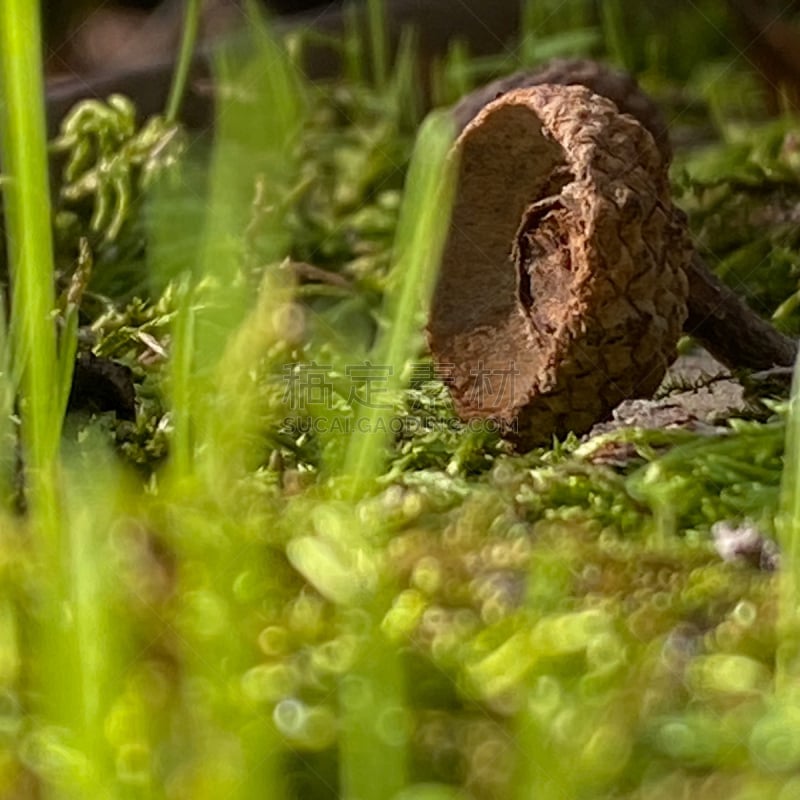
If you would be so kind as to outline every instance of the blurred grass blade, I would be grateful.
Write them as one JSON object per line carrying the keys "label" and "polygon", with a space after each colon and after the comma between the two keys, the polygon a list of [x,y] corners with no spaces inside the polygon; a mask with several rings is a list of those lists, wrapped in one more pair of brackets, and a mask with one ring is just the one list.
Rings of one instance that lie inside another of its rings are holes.
{"label": "blurred grass blade", "polygon": [[[241,101],[238,94],[221,100],[216,144],[212,160],[206,233],[200,260],[202,273],[215,283],[214,311],[205,311],[198,319],[195,366],[212,381],[201,393],[212,392],[214,396],[206,396],[200,428],[204,434],[206,461],[212,486],[234,478],[233,464],[244,465],[253,454],[250,435],[259,423],[258,402],[253,367],[265,354],[276,336],[271,326],[272,311],[285,299],[271,273],[287,253],[289,244],[284,217],[285,197],[297,171],[292,146],[306,114],[306,101],[282,46],[274,39],[262,18],[254,24],[254,55],[243,62],[230,53],[218,64],[220,84],[234,87],[245,96]],[[256,291],[248,268],[255,257],[263,270],[260,291]],[[257,254],[246,250],[256,236],[259,244]]]}
{"label": "blurred grass blade", "polygon": [[613,61],[621,68],[634,73],[637,67],[637,60],[636,37],[631,37],[629,30],[630,21],[628,6],[620,0],[606,0],[600,6],[602,25],[606,47]]}
{"label": "blurred grass blade", "polygon": [[[421,312],[428,308],[447,231],[454,183],[453,159],[448,158],[453,140],[453,124],[447,113],[431,115],[421,128],[412,158],[395,242],[394,263],[387,293],[384,326],[368,362],[386,370],[390,393],[403,386],[406,363],[419,352]],[[357,625],[362,643],[358,661],[339,685],[339,695],[343,718],[340,751],[342,789],[345,800],[382,800],[391,797],[405,785],[408,764],[406,718],[407,702],[404,675],[399,654],[379,626],[393,595],[383,576],[375,593],[362,601]],[[354,502],[364,495],[383,468],[391,429],[391,403],[373,403],[364,409],[347,446],[343,471],[349,497]],[[355,518],[346,527],[353,533],[352,550],[363,563],[381,564],[375,543],[383,540],[382,532]],[[342,619],[344,626],[352,625],[352,613],[345,608]]]}
{"label": "blurred grass blade", "polygon": [[405,29],[401,35],[394,67],[394,73],[392,87],[398,122],[411,128],[416,127],[421,120],[423,103],[417,70],[419,62],[419,38],[417,29]]}
{"label": "blurred grass blade", "polygon": [[776,688],[780,691],[795,686],[800,678],[800,452],[800,368],[796,363],[791,393],[790,408],[787,422],[784,467],[781,484],[780,501],[776,527],[781,549],[781,569],[779,577],[779,610],[777,623],[779,640],[776,663]]}
{"label": "blurred grass blade", "polygon": [[[358,660],[340,681],[339,704],[341,709],[340,762],[342,800],[383,800],[394,797],[406,784],[409,764],[408,749],[408,704],[403,666],[395,645],[387,640],[379,625],[380,616],[373,607],[358,615],[360,632],[363,642]],[[384,605],[390,598],[379,598]]]}
{"label": "blurred grass blade", "polygon": [[[284,749],[271,716],[244,678],[256,658],[249,633],[243,628],[241,587],[264,571],[263,531],[251,519],[256,516],[260,525],[271,519],[269,507],[242,502],[242,484],[261,463],[260,439],[267,405],[257,379],[278,334],[272,319],[277,304],[286,300],[273,271],[289,246],[284,216],[286,191],[295,179],[294,144],[306,111],[306,100],[285,52],[249,2],[251,39],[243,46],[223,48],[215,65],[218,90],[215,137],[202,204],[200,245],[178,281],[171,370],[171,399],[174,430],[171,472],[159,492],[164,527],[179,564],[176,630],[181,634],[184,697],[181,716],[187,722],[186,755],[193,773],[182,791],[195,800],[223,797],[241,800],[284,796],[281,768]],[[151,270],[174,272],[177,262],[170,254],[169,241],[177,233],[155,221],[150,229],[155,237]],[[155,187],[154,211],[166,202],[168,187]],[[179,230],[179,238],[190,238],[191,231]],[[195,698],[192,687],[206,687]]]}
{"label": "blurred grass blade", "polygon": [[[296,171],[291,149],[305,115],[306,101],[283,49],[260,18],[253,21],[253,36],[247,47],[221,49],[216,66],[219,89],[215,144],[211,157],[200,248],[188,266],[192,272],[179,281],[179,304],[175,324],[171,383],[175,432],[173,463],[179,475],[192,472],[195,453],[202,451],[211,485],[217,486],[219,476],[234,477],[226,467],[241,461],[243,443],[249,440],[246,431],[256,423],[256,414],[243,412],[248,400],[242,389],[253,363],[261,356],[250,345],[268,346],[262,335],[249,342],[241,334],[255,308],[252,276],[247,273],[249,236],[255,194],[260,190],[259,204],[269,211],[258,218],[259,264],[273,265],[285,256],[288,241],[282,217],[285,193]],[[151,271],[155,274],[174,272],[175,264],[161,263],[159,255],[170,261],[168,240],[177,234],[154,221],[151,231],[153,235]],[[156,187],[152,204],[156,214],[164,206],[169,187]],[[258,313],[264,318],[263,298],[274,296],[265,288]],[[232,403],[240,410],[235,414],[225,405]],[[191,239],[188,230],[180,238]],[[247,389],[252,397],[257,387]],[[240,432],[233,436],[231,425]]]}
{"label": "blurred grass blade", "polygon": [[[454,184],[454,160],[448,158],[454,137],[453,124],[448,113],[430,115],[420,130],[409,169],[395,242],[392,273],[389,278],[383,328],[368,361],[389,371],[388,390],[393,393],[403,387],[406,365],[420,352],[422,312],[428,308],[438,270],[439,259],[447,236]],[[388,403],[374,403],[365,409],[349,441],[343,472],[352,480],[355,497],[379,474],[386,452],[391,424],[391,408]]]}
{"label": "blurred grass blade", "polygon": [[169,379],[170,411],[173,430],[170,467],[174,478],[179,481],[188,477],[192,470],[192,415],[193,411],[192,386],[195,337],[195,311],[193,305],[194,293],[186,276],[176,288],[177,306],[172,328],[172,350],[169,367]]}
{"label": "blurred grass blade", "polygon": [[[64,561],[69,573],[69,615],[72,622],[70,639],[65,643],[69,649],[59,655],[55,663],[61,678],[51,685],[54,703],[64,694],[80,699],[80,712],[72,721],[77,745],[92,767],[93,793],[104,794],[111,791],[116,781],[114,749],[105,734],[104,725],[120,686],[123,667],[119,656],[130,647],[124,643],[131,630],[113,617],[113,610],[121,607],[119,575],[108,568],[116,559],[112,548],[122,546],[114,537],[114,522],[123,512],[122,503],[135,497],[124,479],[115,455],[107,450],[102,434],[96,430],[90,431],[80,450],[76,447],[68,459],[65,507],[70,551]],[[70,686],[64,679],[70,673],[62,668],[74,659],[74,685]]]}
{"label": "blurred grass blade", "polygon": [[364,38],[361,26],[358,23],[358,9],[355,3],[347,2],[343,8],[343,14],[344,28],[342,45],[343,53],[343,74],[350,83],[359,84],[365,82],[365,75]]}
{"label": "blurred grass blade", "polygon": [[63,324],[58,341],[57,349],[58,365],[58,380],[55,387],[56,402],[55,412],[61,419],[65,416],[67,409],[72,386],[72,379],[78,344],[79,315],[82,298],[90,280],[93,266],[93,255],[87,239],[82,238],[79,243],[79,252],[77,266],[73,275],[63,303]]}
{"label": "blurred grass blade", "polygon": [[389,46],[385,4],[385,0],[367,0],[367,14],[373,84],[379,91],[384,89],[387,85],[389,76]]}
{"label": "blurred grass blade", "polygon": [[19,381],[13,372],[11,347],[4,303],[0,303],[0,514],[10,508],[15,491],[16,473],[18,465],[17,431],[12,416],[14,408],[14,402],[18,389]]}
{"label": "blurred grass blade", "polygon": [[[82,718],[74,656],[65,662],[65,654],[74,654],[73,628],[69,624],[71,577],[63,558],[70,541],[65,537],[57,462],[62,419],[58,413],[58,385],[67,383],[73,363],[67,362],[59,374],[54,319],[54,267],[46,140],[39,4],[23,0],[7,0],[0,4],[0,157],[4,174],[4,207],[11,290],[10,338],[4,342],[4,384],[10,367],[19,378],[19,402],[25,485],[33,547],[29,557],[34,565],[28,589],[37,600],[20,624],[25,627],[24,657],[32,711],[41,715],[43,740],[48,725],[69,729]],[[77,763],[85,764],[85,755],[78,754]]]}

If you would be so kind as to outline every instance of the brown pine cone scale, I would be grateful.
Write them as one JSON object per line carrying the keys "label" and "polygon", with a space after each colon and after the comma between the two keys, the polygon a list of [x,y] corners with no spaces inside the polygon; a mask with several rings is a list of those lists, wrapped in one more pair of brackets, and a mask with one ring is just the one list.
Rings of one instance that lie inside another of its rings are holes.
{"label": "brown pine cone scale", "polygon": [[631,114],[651,133],[666,163],[671,161],[672,151],[665,119],[657,104],[643,91],[632,76],[601,63],[587,59],[554,59],[536,69],[518,72],[490,83],[465,96],[454,107],[452,111],[458,130],[462,130],[486,104],[513,90],[545,84],[585,86],[595,93],[613,101],[621,113]]}

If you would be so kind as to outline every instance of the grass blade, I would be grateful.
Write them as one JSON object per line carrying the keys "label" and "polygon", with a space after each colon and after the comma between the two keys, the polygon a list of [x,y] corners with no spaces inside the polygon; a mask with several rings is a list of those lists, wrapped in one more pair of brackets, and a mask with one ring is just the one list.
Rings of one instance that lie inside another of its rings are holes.
{"label": "grass blade", "polygon": [[[421,128],[410,166],[394,249],[394,266],[390,278],[384,317],[386,321],[369,361],[389,370],[388,390],[392,392],[402,388],[406,364],[418,354],[420,343],[420,310],[428,308],[436,277],[439,260],[447,233],[454,181],[453,160],[448,158],[453,139],[452,121],[447,114],[436,114],[429,117]],[[375,403],[364,409],[364,415],[350,438],[345,460],[344,472],[352,482],[356,497],[380,471],[390,429],[391,410],[384,404]]]}
{"label": "grass blade", "polygon": [[779,597],[778,634],[780,641],[775,673],[777,691],[785,691],[795,684],[800,676],[800,452],[800,371],[796,364],[791,394],[790,409],[787,422],[786,441],[779,510],[776,527],[782,554],[782,567],[779,579]]}
{"label": "grass blade", "polygon": [[52,386],[56,373],[56,342],[52,314],[54,306],[53,263],[44,102],[44,89],[40,49],[41,34],[38,4],[22,0],[9,0],[0,4],[0,97],[4,98],[0,120],[0,150],[4,170],[8,177],[4,184],[8,250],[11,268],[13,313],[11,327],[15,365],[22,377],[22,399],[23,435],[34,506],[47,506],[54,503],[51,471],[59,439],[60,421],[53,412]]}

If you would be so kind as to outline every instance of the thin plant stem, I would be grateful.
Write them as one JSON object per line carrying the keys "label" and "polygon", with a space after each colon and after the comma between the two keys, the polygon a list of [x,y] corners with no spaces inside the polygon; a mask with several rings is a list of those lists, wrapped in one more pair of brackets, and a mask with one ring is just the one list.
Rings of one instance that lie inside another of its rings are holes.
{"label": "thin plant stem", "polygon": [[184,95],[199,28],[201,0],[186,0],[186,11],[180,50],[177,64],[173,79],[167,104],[166,117],[168,122],[175,122],[177,118]]}

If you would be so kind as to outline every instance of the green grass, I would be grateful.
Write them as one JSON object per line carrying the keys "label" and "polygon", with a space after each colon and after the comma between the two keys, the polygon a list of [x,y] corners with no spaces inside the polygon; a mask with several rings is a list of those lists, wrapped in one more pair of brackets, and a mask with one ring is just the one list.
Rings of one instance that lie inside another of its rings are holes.
{"label": "green grass", "polygon": [[[798,788],[797,703],[797,403],[765,399],[754,420],[730,420],[711,432],[628,429],[518,455],[491,430],[469,430],[456,419],[445,390],[430,372],[422,331],[452,198],[451,130],[446,113],[420,120],[413,34],[392,62],[383,31],[381,3],[370,3],[368,40],[344,42],[348,79],[333,87],[311,87],[295,72],[293,57],[252,12],[249,51],[222,50],[216,71],[223,88],[213,147],[188,140],[174,124],[182,80],[179,69],[167,117],[137,128],[124,101],[84,106],[56,145],[73,164],[56,201],[56,243],[51,242],[41,102],[36,9],[10,2],[0,8],[3,185],[12,313],[0,326],[0,430],[5,500],[0,521],[0,797],[217,798],[453,800],[507,798],[793,798]],[[623,2],[595,14],[591,3],[530,4],[516,64],[472,60],[462,46],[434,68],[439,96],[450,99],[490,73],[575,48],[610,55],[662,86],[685,76],[686,63],[664,50],[664,31],[648,36],[651,10],[629,15],[641,37],[621,39]],[[765,141],[722,141],[713,154],[686,152],[676,173],[683,201],[710,249],[749,274],[746,247],[719,232],[737,202],[778,204],[795,189],[798,170],[784,144],[796,123],[784,119]],[[132,369],[139,395],[136,421],[72,411],[61,428],[80,322],[80,337]],[[712,529],[719,523],[753,526],[782,545],[780,573],[722,561],[712,546]],[[788,255],[750,284],[779,308],[798,288],[788,263],[797,250],[785,229],[766,226]],[[694,59],[720,57],[718,36],[692,33],[685,44]],[[728,118],[704,80],[694,90],[708,118]],[[18,421],[28,509],[16,508]],[[324,269],[319,281],[299,282],[291,261]],[[323,401],[291,394],[318,379]],[[689,31],[691,14],[683,10],[669,24]]]}
{"label": "green grass", "polygon": [[22,403],[23,427],[34,513],[43,519],[45,530],[51,525],[57,501],[54,492],[54,462],[62,423],[58,413],[65,380],[58,380],[56,332],[51,315],[55,304],[53,281],[53,255],[49,216],[50,208],[43,95],[43,79],[38,47],[40,30],[37,10],[26,3],[5,3],[3,7],[0,76],[2,83],[2,146],[4,170],[8,176],[4,189],[8,248],[12,273],[10,302],[14,312],[9,322],[10,349],[12,356],[11,372],[3,376],[15,389],[18,382],[23,388]]}

